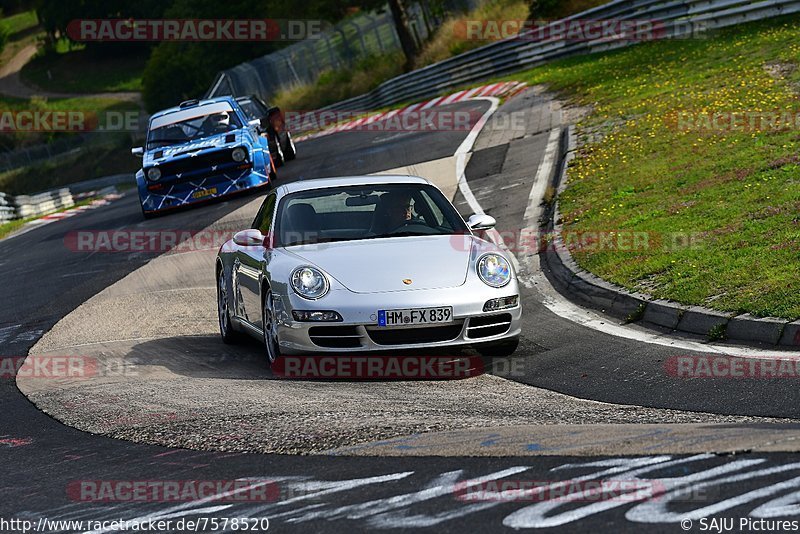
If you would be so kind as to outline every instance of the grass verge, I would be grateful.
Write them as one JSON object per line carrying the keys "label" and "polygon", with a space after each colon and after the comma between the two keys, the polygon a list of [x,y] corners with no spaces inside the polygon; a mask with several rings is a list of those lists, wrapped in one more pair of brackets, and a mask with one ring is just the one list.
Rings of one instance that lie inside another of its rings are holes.
{"label": "grass verge", "polygon": [[[31,218],[11,220],[5,223],[0,223],[0,240],[19,230],[29,222],[39,219],[40,217],[31,217]],[[80,206],[87,205],[94,201],[96,198],[87,198],[77,202],[71,207],[58,210],[51,213],[58,213],[73,209]]]}
{"label": "grass verge", "polygon": [[[584,143],[568,172],[568,187],[559,201],[567,235],[583,235],[582,244],[592,231],[612,236],[610,241],[598,241],[572,249],[579,265],[614,283],[661,298],[733,312],[795,319],[800,317],[800,112],[797,99],[800,85],[800,16],[792,16],[730,28],[702,39],[646,43],[615,52],[563,60],[512,77],[534,84],[545,84],[576,104],[592,107],[592,113],[577,126]],[[789,113],[793,120],[741,128],[725,126],[724,117],[743,112]],[[708,116],[721,112],[722,123],[709,129]],[[638,246],[631,246],[631,232],[646,232]]]}
{"label": "grass verge", "polygon": [[388,55],[366,57],[359,60],[353,68],[334,71],[328,71],[322,74],[314,84],[298,85],[275,94],[272,104],[287,110],[313,110],[355,96],[368,92],[385,80],[401,74],[403,61],[402,53],[386,54]]}
{"label": "grass verge", "polygon": [[[61,99],[47,99],[39,97],[34,97],[30,99],[22,99],[0,96],[0,108],[8,115],[3,115],[4,120],[10,120],[11,112],[27,111],[40,112],[83,112],[82,118],[85,128],[89,129],[106,125],[120,127],[114,124],[120,122],[123,113],[139,111],[137,105],[131,102],[112,98],[80,97]],[[79,135],[73,132],[15,130],[9,127],[7,131],[0,131],[0,159],[4,151],[12,151],[28,147],[40,145],[70,136]],[[92,135],[100,136],[113,134],[98,132]],[[45,120],[44,124],[56,124]],[[8,122],[1,125],[8,127]],[[129,124],[133,128],[137,125]]]}
{"label": "grass verge", "polygon": [[107,138],[86,144],[79,151],[66,153],[41,163],[0,174],[0,190],[14,195],[35,193],[102,176],[136,172],[142,161],[130,154],[130,147],[133,146],[129,135],[119,134]]}
{"label": "grass verge", "polygon": [[16,14],[0,19],[0,31],[5,31],[11,41],[19,38],[23,35],[31,31],[38,26],[38,18],[35,10],[31,10]]}
{"label": "grass verge", "polygon": [[53,47],[43,47],[35,57],[21,69],[21,74],[23,80],[39,88],[56,92],[74,93],[78,94],[106,92],[140,91],[142,83],[142,75],[147,59],[146,50],[135,51],[129,50],[114,54],[110,53],[109,48],[89,47],[82,45],[69,45],[65,39],[60,41]]}
{"label": "grass verge", "polygon": [[[403,73],[404,56],[399,52],[391,54],[364,58],[351,68],[325,73],[313,84],[295,86],[280,92],[273,97],[275,104],[285,109],[298,110],[311,110],[368,92],[381,83]],[[415,68],[420,68],[487,44],[495,39],[484,40],[466,39],[464,30],[466,21],[495,21],[524,20],[528,18],[529,3],[525,0],[484,0],[478,7],[465,14],[449,18],[437,30],[433,37],[424,45],[415,62]],[[559,4],[554,12],[546,18],[560,18],[607,2],[609,0],[568,0]]]}

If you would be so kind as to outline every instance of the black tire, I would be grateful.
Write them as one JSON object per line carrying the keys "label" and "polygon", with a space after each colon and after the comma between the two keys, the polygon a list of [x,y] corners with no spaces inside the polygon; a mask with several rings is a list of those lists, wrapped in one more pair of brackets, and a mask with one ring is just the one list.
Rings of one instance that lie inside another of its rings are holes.
{"label": "black tire", "polygon": [[274,182],[278,179],[277,173],[273,167],[271,163],[269,167],[268,180],[269,178],[268,183],[274,186]]}
{"label": "black tire", "polygon": [[290,131],[280,133],[280,143],[282,150],[283,158],[285,162],[291,161],[296,158],[296,149]]}
{"label": "black tire", "polygon": [[230,317],[229,303],[227,285],[222,267],[218,265],[217,272],[217,292],[218,314],[218,322],[222,341],[226,344],[235,344],[241,340],[241,334],[234,329]]}
{"label": "black tire", "polygon": [[284,164],[286,159],[280,142],[278,136],[269,136],[268,139],[269,148],[275,167],[278,168]]}
{"label": "black tire", "polygon": [[513,338],[494,343],[490,343],[485,345],[481,345],[477,347],[478,352],[485,357],[507,357],[512,355],[517,350],[519,343],[519,337]]}
{"label": "black tire", "polygon": [[148,220],[154,218],[156,215],[152,213],[148,213],[147,210],[146,212],[143,206],[141,206],[141,208],[143,219]]}

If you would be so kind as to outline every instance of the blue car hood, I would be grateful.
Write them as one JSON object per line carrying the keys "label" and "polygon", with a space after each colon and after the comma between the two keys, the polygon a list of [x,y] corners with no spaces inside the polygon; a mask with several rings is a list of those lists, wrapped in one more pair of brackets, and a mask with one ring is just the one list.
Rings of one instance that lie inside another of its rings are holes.
{"label": "blue car hood", "polygon": [[[221,148],[239,146],[244,142],[244,131],[241,129],[230,132],[227,132],[195,140],[188,143],[173,145],[153,150],[147,152],[144,159],[144,165],[162,164],[176,159],[180,159],[196,153],[198,154]],[[226,142],[227,136],[233,136],[232,142]],[[154,157],[157,155],[161,156],[158,158]]]}

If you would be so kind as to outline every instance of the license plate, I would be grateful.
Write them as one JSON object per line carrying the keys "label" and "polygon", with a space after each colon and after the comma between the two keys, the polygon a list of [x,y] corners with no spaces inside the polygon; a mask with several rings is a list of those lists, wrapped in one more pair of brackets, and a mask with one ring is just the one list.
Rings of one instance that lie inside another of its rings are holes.
{"label": "license plate", "polygon": [[217,188],[211,188],[209,189],[197,191],[192,194],[192,197],[196,199],[205,197],[213,195],[217,193]]}
{"label": "license plate", "polygon": [[403,309],[399,310],[378,310],[378,325],[389,327],[396,326],[432,324],[453,322],[453,318],[452,307],[438,307],[434,308]]}

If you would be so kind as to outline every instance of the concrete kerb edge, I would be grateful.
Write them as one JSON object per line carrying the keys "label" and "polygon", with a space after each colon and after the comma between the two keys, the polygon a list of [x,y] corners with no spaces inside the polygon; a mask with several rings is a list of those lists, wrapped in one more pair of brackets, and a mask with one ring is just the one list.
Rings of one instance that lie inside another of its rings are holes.
{"label": "concrete kerb edge", "polygon": [[545,274],[557,290],[574,302],[591,307],[628,322],[634,322],[666,328],[679,332],[704,335],[710,340],[729,339],[757,345],[775,345],[795,348],[800,347],[800,320],[792,322],[784,319],[755,317],[749,314],[726,313],[702,307],[684,305],[670,301],[655,299],[649,295],[630,292],[580,268],[572,257],[561,236],[563,227],[557,199],[566,186],[566,174],[569,164],[576,156],[576,138],[574,127],[570,125],[562,131],[560,146],[561,154],[552,186],[557,193],[545,224],[552,232],[551,242],[540,251],[541,262],[550,268]]}

